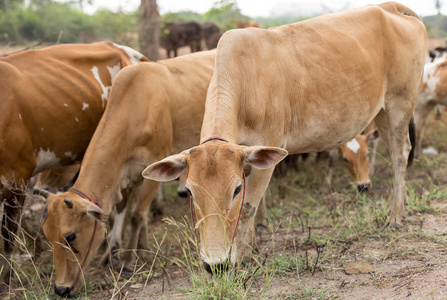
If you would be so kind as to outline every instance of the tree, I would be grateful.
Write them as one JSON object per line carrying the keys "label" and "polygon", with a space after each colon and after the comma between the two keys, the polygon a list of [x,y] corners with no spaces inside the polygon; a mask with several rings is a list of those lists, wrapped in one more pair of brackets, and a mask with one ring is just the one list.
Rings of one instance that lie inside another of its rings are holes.
{"label": "tree", "polygon": [[139,33],[139,39],[140,51],[150,59],[155,61],[158,59],[159,39],[159,13],[158,9],[157,0],[141,0],[139,10],[140,16],[138,25]]}
{"label": "tree", "polygon": [[441,9],[443,4],[443,1],[439,0],[435,0],[435,6],[438,11],[438,15],[442,14],[441,13]]}

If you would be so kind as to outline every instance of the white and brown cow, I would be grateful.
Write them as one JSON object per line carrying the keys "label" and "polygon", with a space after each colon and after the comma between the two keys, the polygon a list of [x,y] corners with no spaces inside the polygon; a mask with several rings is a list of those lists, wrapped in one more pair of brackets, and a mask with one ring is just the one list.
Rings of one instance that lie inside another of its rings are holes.
{"label": "white and brown cow", "polygon": [[434,62],[427,63],[424,68],[424,74],[422,79],[420,92],[418,98],[415,111],[416,135],[417,136],[416,157],[422,154],[422,140],[428,120],[428,118],[434,109],[439,107],[439,105],[447,106],[447,61],[446,56],[443,56],[434,60]]}
{"label": "white and brown cow", "polygon": [[[104,222],[115,205],[121,202],[122,195],[121,191],[130,187],[137,201],[131,216],[132,235],[127,249],[136,249],[140,238],[147,242],[147,235],[144,231],[149,207],[160,182],[144,180],[141,174],[145,166],[181,149],[191,147],[199,142],[207,91],[214,68],[215,50],[212,51],[200,52],[157,62],[144,63],[126,68],[118,74],[112,88],[107,108],[95,132],[82,162],[79,177],[70,191],[57,195],[50,195],[47,199],[48,213],[43,228],[46,236],[52,244],[55,268],[55,293],[65,296],[72,296],[78,292],[84,283],[82,271],[86,269],[104,238],[105,228]],[[123,214],[115,216],[115,224],[122,224]],[[126,263],[132,258],[132,251],[126,251],[130,256],[125,256]],[[120,239],[120,233],[112,234],[112,239]]]}
{"label": "white and brown cow", "polygon": [[[17,217],[24,199],[24,190],[31,177],[49,168],[73,164],[81,160],[105,108],[111,84],[118,71],[129,65],[148,60],[142,54],[128,47],[106,42],[87,44],[68,44],[52,46],[38,50],[30,50],[0,58],[0,103],[1,108],[0,129],[0,172],[1,198],[5,203],[2,225],[5,253],[11,253],[13,249],[13,239],[18,227]],[[3,282],[7,282],[9,275],[7,262],[2,274]]]}
{"label": "white and brown cow", "polygon": [[[175,179],[185,168],[189,171],[186,185],[192,195],[200,237],[200,254],[208,270],[226,268],[228,260],[233,264],[241,260],[248,252],[247,244],[256,239],[253,233],[254,219],[260,200],[268,185],[274,166],[289,153],[316,152],[337,147],[351,140],[374,120],[380,135],[391,153],[394,170],[394,196],[391,203],[390,223],[401,225],[404,217],[405,181],[404,177],[411,148],[409,130],[425,61],[426,31],[421,19],[407,7],[393,1],[381,4],[330,14],[268,30],[252,28],[227,31],[220,40],[217,49],[215,71],[208,91],[201,135],[201,144],[151,165],[142,173],[147,179],[165,181]],[[249,168],[251,173],[246,179],[244,174]]]}

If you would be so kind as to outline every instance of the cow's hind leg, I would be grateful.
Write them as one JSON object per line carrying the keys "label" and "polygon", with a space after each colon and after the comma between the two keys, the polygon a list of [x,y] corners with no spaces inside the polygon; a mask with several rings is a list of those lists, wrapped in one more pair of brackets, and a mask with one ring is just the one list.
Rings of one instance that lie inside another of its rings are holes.
{"label": "cow's hind leg", "polygon": [[422,140],[429,117],[433,110],[436,105],[436,103],[432,101],[433,102],[422,103],[418,103],[415,113],[416,131],[417,140],[416,153],[415,151],[416,157],[420,157],[422,153]]}
{"label": "cow's hind leg", "polygon": [[391,207],[389,219],[390,224],[398,228],[403,225],[403,219],[405,215],[404,207],[405,197],[405,175],[407,167],[409,154],[412,147],[410,142],[409,131],[410,122],[412,117],[412,110],[408,110],[407,112],[397,109],[388,108],[388,113],[383,110],[379,112],[375,119],[375,122],[380,134],[390,153],[394,172],[394,179],[393,184],[394,190],[393,197],[391,201]]}

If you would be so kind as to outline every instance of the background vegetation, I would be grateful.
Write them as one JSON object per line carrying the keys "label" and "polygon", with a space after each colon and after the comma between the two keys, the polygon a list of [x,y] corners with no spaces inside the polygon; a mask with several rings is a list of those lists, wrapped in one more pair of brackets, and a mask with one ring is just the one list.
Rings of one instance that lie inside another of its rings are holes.
{"label": "background vegetation", "polygon": [[[118,43],[125,44],[138,49],[138,38],[137,23],[139,15],[138,11],[127,13],[121,11],[115,12],[105,9],[98,10],[92,15],[83,12],[82,8],[87,0],[74,0],[68,3],[61,3],[54,0],[31,0],[26,2],[22,0],[0,0],[0,45],[26,45],[39,41],[51,43],[72,43],[91,42],[99,40],[110,40]],[[201,23],[213,22],[220,26],[222,32],[236,27],[236,21],[250,21],[251,18],[242,14],[237,6],[237,2],[233,0],[221,0],[214,3],[213,7],[203,15],[190,11],[184,11],[177,13],[169,13],[160,16],[160,23],[193,20]],[[430,37],[447,38],[447,16],[439,15],[423,17]],[[254,19],[264,28],[300,21],[302,18],[292,15],[285,15],[272,18],[259,17]]]}

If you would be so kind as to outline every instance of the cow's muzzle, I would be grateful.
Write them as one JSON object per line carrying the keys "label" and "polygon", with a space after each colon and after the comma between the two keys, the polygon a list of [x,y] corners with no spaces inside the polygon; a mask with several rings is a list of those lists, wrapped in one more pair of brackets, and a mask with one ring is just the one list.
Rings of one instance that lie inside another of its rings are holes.
{"label": "cow's muzzle", "polygon": [[218,264],[211,265],[205,262],[204,261],[204,266],[207,272],[211,274],[220,274],[229,270],[231,262],[229,261],[231,260],[227,260],[226,262]]}
{"label": "cow's muzzle", "polygon": [[370,182],[365,182],[367,183],[358,184],[357,186],[358,192],[368,192],[369,188],[370,188],[371,184]]}
{"label": "cow's muzzle", "polygon": [[54,290],[56,295],[57,294],[59,296],[64,297],[69,296],[69,293],[71,289],[68,287],[60,287],[56,285],[54,285]]}

